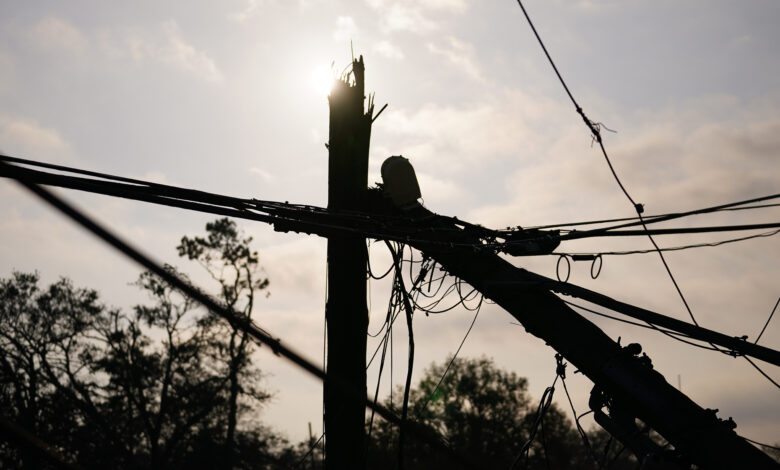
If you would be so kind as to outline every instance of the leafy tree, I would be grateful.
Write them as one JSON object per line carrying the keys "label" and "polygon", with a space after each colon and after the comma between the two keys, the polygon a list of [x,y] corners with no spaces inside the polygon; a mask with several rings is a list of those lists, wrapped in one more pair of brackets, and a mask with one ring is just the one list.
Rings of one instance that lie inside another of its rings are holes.
{"label": "leafy tree", "polygon": [[[243,237],[238,232],[236,224],[226,218],[206,224],[207,237],[183,237],[180,244],[177,248],[180,255],[199,262],[220,285],[221,296],[228,308],[245,318],[250,318],[257,292],[268,288],[269,280],[260,275],[258,253],[250,248],[252,237]],[[233,458],[236,428],[239,414],[239,397],[243,395],[261,401],[269,397],[257,387],[252,386],[259,377],[257,370],[250,367],[249,358],[253,347],[246,332],[226,323],[210,314],[204,320],[217,333],[213,337],[214,345],[225,363],[229,392],[227,403],[227,425],[223,451],[228,467]]]}
{"label": "leafy tree", "polygon": [[[61,451],[67,458],[87,468],[283,468],[289,458],[286,441],[250,417],[270,396],[261,388],[261,373],[251,362],[252,348],[247,336],[202,310],[154,275],[144,272],[135,284],[150,295],[151,303],[137,306],[129,314],[103,306],[96,291],[76,288],[65,278],[41,291],[37,274],[13,273],[10,278],[0,280],[0,412],[7,418]],[[251,238],[243,237],[233,222],[223,218],[207,225],[207,237],[183,238],[178,253],[203,264],[219,283],[221,300],[237,313],[250,318],[256,293],[266,289],[269,281],[260,275],[258,254],[250,249]],[[0,444],[0,468],[47,468],[36,453]]]}
{"label": "leafy tree", "polygon": [[[449,467],[462,468],[464,457],[480,468],[510,468],[528,439],[536,419],[538,405],[528,396],[526,379],[496,367],[491,360],[483,357],[478,359],[456,359],[450,367],[444,380],[437,386],[449,360],[442,364],[434,364],[426,371],[418,386],[410,392],[410,418],[436,431],[458,456],[446,455],[422,442],[411,438],[406,442],[404,468],[415,469]],[[556,405],[552,404],[545,413],[540,427],[526,455],[518,460],[517,468],[540,469],[590,469],[595,467],[572,423]],[[383,421],[375,423],[370,442],[369,456],[370,468],[395,468],[397,460],[397,428]],[[627,459],[623,458],[611,468],[623,468]],[[395,400],[387,405],[397,410],[400,404]],[[598,434],[593,442],[601,443],[605,437]]]}

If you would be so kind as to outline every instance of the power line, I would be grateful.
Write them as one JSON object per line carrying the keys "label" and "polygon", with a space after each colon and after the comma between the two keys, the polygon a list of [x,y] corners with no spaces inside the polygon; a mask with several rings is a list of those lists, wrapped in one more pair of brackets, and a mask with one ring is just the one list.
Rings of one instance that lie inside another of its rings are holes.
{"label": "power line", "polygon": [[[654,330],[682,343],[702,349],[724,353],[728,355],[734,355],[715,347],[710,347],[695,343],[678,336],[694,339],[689,336],[676,332],[660,328],[651,323],[643,324],[623,319],[591,309],[581,305],[564,300],[564,303],[590,313],[624,323],[643,328]],[[742,355],[756,370],[775,386],[780,388],[780,385],[746,356]]]}
{"label": "power line", "polygon": [[[552,404],[555,389],[555,385],[560,375],[557,374],[551,385],[544,390],[537,409],[536,418],[529,432],[529,437],[521,448],[521,449],[517,456],[511,465],[510,470],[514,469],[523,457],[527,457],[528,453],[536,435],[538,429],[543,423],[544,416]],[[545,454],[545,460],[547,457],[545,452]]]}
{"label": "power line", "polygon": [[573,284],[558,282],[540,275],[534,275],[538,280],[532,284],[566,295],[577,297],[636,319],[680,333],[697,340],[717,344],[735,353],[726,352],[732,355],[747,355],[780,366],[780,351],[768,348],[744,341],[746,337],[738,338],[727,335],[695,325],[617,300],[605,295]]}
{"label": "power line", "polygon": [[446,367],[433,391],[429,394],[424,405],[421,409],[425,410],[443,382],[449,370],[454,362],[457,358],[477,319],[482,305],[482,299],[477,308],[474,316],[468,328],[457,349]]}
{"label": "power line", "polygon": [[[673,216],[677,218],[714,212],[733,211],[751,210],[767,208],[780,207],[780,203],[774,204],[766,204],[741,207],[732,207],[716,206],[716,208],[708,208],[679,213],[672,213],[651,215],[645,216],[645,223],[654,223],[669,220],[665,217]],[[574,226],[595,225],[615,222],[638,221],[639,217],[625,217],[623,218],[617,218],[587,221],[530,226],[525,226],[526,229],[544,229],[570,227]],[[776,194],[768,196],[734,203],[726,205],[740,205],[758,201],[780,198],[780,194]]]}
{"label": "power line", "polygon": [[751,360],[748,357],[744,356],[745,359],[760,373],[775,386],[775,387],[780,388],[780,384],[773,379],[764,371],[760,368]]}
{"label": "power line", "polygon": [[[190,190],[175,188],[174,195],[198,197],[207,194],[204,200],[222,204],[217,211],[210,209],[205,212],[231,211],[230,216],[263,221],[269,223],[298,224],[317,233],[322,234],[322,227],[326,226],[331,230],[345,230],[382,239],[403,238],[410,241],[417,241],[399,231],[394,234],[387,234],[387,225],[382,221],[369,221],[380,233],[336,225],[344,224],[342,214],[329,214],[327,210],[305,206],[286,205],[265,201],[262,206],[270,215],[253,213],[247,206],[239,206],[241,209],[227,208],[228,204],[244,203],[248,200],[242,200]],[[757,357],[772,363],[780,363],[779,359],[773,359],[778,353],[764,347],[743,342],[709,330],[692,330],[689,324],[620,302],[597,293],[569,284],[559,283],[538,275],[540,285],[548,286],[556,291],[581,297],[611,309],[616,309],[629,316],[637,315],[644,320],[648,315],[653,318],[649,321],[659,323],[677,331],[683,331],[695,338],[702,333],[711,341],[715,340],[733,350],[739,350],[747,354],[758,354]],[[26,186],[37,186],[36,182],[43,178],[39,172],[30,176],[31,170],[21,169],[11,164],[3,163],[0,167],[0,175],[6,175],[16,179]],[[428,239],[420,243],[438,247],[445,246],[450,249],[467,247],[473,249],[486,246],[469,242],[432,240]],[[440,313],[454,308],[462,302],[441,310],[433,310],[438,303],[450,293],[460,288],[453,282],[440,299],[426,306],[419,306],[416,301],[414,306],[430,313]],[[319,219],[312,221],[300,222],[295,217],[308,211],[316,212]],[[365,215],[349,213],[345,217],[352,223],[371,219]],[[162,203],[168,204],[172,201],[179,204],[182,200],[165,197]],[[106,183],[104,184],[129,186],[137,190],[138,186],[121,183]],[[153,192],[149,191],[140,196],[152,198]],[[120,195],[126,196],[127,190],[123,188]],[[336,220],[325,224],[320,220]],[[68,177],[70,182],[79,178]],[[411,224],[416,221],[411,219],[406,222]],[[68,187],[66,183],[59,183],[63,186]],[[91,185],[95,180],[88,180]],[[142,188],[145,192],[149,188]]]}
{"label": "power line", "polygon": [[565,371],[566,363],[563,362],[563,358],[560,354],[556,354],[556,360],[558,361],[557,374],[561,377],[561,381],[574,418],[576,428],[588,453],[597,465],[599,464],[598,459],[593,451],[586,433],[580,424],[578,416],[574,407],[573,402],[567,388],[565,378]]}
{"label": "power line", "polygon": [[780,451],[780,447],[766,444],[753,440],[743,436],[740,436],[747,441],[757,445],[763,447],[769,448],[778,451]]}
{"label": "power line", "polygon": [[[714,247],[723,245],[757,238],[770,237],[780,233],[780,229],[759,234],[736,238],[707,243],[702,243],[673,247],[660,248],[662,252],[679,251],[704,247]],[[644,250],[606,251],[596,252],[557,252],[549,253],[546,255],[585,256],[625,255],[654,253],[657,251],[653,249],[646,249]]]}
{"label": "power line", "polygon": [[[635,236],[658,235],[674,235],[700,233],[708,233],[757,230],[780,227],[780,222],[768,222],[770,223],[731,225],[692,227],[661,229],[629,230],[625,230],[603,231],[599,230],[585,231],[573,231],[559,236],[561,241],[587,238],[602,237]],[[655,252],[664,251],[660,248],[655,248]]]}
{"label": "power line", "polygon": [[[602,229],[572,232],[562,235],[555,232],[532,232],[520,238],[513,238],[513,234],[522,233],[523,229],[512,231],[496,231],[463,222],[451,217],[437,216],[437,220],[448,220],[464,228],[431,227],[430,222],[407,217],[369,214],[351,211],[347,212],[330,211],[319,207],[253,199],[243,199],[195,190],[153,183],[101,173],[20,159],[0,156],[0,160],[18,162],[103,178],[109,181],[49,173],[10,165],[3,167],[0,175],[39,184],[55,186],[236,218],[257,221],[273,225],[277,231],[297,231],[326,236],[335,232],[355,234],[378,239],[422,243],[432,246],[486,250],[500,250],[504,247],[521,245],[538,240],[556,238],[563,240],[607,236],[627,236],[646,235],[644,231],[606,231]],[[658,234],[698,233],[756,229],[780,226],[780,224],[758,224],[752,225],[665,229],[650,232]],[[453,236],[449,241],[430,238],[431,230],[441,233],[451,232]],[[495,242],[496,237],[509,238],[506,242]],[[528,252],[532,255],[541,253]]]}
{"label": "power line", "polygon": [[778,300],[772,310],[767,320],[759,334],[753,344],[757,344],[759,340],[763,334],[771,320],[774,314],[777,309],[778,305],[780,305],[780,298],[778,298]]}
{"label": "power line", "polygon": [[400,256],[389,241],[385,242],[394,260],[395,272],[395,276],[399,291],[401,295],[402,304],[406,315],[408,335],[409,340],[408,345],[408,367],[404,390],[402,408],[401,424],[399,432],[398,457],[398,465],[400,469],[404,469],[404,454],[405,436],[408,407],[409,395],[411,387],[411,380],[413,369],[415,345],[413,331],[413,310],[404,283]]}
{"label": "power line", "polygon": [[564,300],[564,303],[590,313],[616,321],[634,326],[656,331],[680,342],[702,349],[713,351],[719,351],[721,350],[711,347],[705,346],[680,338],[680,335],[690,339],[690,336],[677,332],[660,328],[650,322],[645,324],[623,319],[585,307],[581,305]]}
{"label": "power line", "polygon": [[697,325],[699,325],[662,252],[650,233],[642,216],[644,210],[644,206],[635,202],[621,181],[614,168],[603,143],[600,130],[600,124],[594,122],[588,118],[570,91],[537,31],[521,0],[517,0],[532,30],[563,87],[574,105],[578,114],[580,115],[597,143],[614,178],[621,190],[637,212],[638,219],[648,238],[660,257],[663,265],[692,321]]}

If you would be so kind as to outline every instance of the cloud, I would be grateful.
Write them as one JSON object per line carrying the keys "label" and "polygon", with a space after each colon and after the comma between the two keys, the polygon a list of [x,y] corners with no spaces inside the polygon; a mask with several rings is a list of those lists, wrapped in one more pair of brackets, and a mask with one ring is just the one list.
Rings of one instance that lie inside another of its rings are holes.
{"label": "cloud", "polygon": [[250,19],[256,15],[261,4],[261,0],[246,0],[244,8],[242,10],[228,13],[227,18],[231,21],[242,23]]}
{"label": "cloud", "polygon": [[181,70],[195,75],[208,82],[219,83],[223,81],[223,76],[215,62],[206,52],[199,50],[185,39],[178,24],[175,20],[167,20],[154,30],[143,30],[103,31],[98,35],[103,52],[116,59],[127,57],[138,63],[153,62]]}
{"label": "cloud", "polygon": [[11,90],[16,76],[16,67],[14,59],[10,54],[0,51],[0,93],[2,93]]}
{"label": "cloud", "polygon": [[0,116],[0,150],[10,153],[17,153],[21,156],[32,157],[41,157],[49,160],[57,155],[61,155],[69,151],[70,147],[57,130],[43,127],[33,120],[21,119],[4,119]]}
{"label": "cloud", "polygon": [[474,59],[474,47],[470,44],[459,40],[451,36],[446,38],[446,43],[443,47],[432,43],[428,43],[428,49],[431,53],[442,56],[452,65],[464,73],[472,79],[479,81],[485,80],[481,71]]}
{"label": "cloud", "polygon": [[272,180],[274,178],[273,174],[267,171],[257,167],[250,167],[249,171],[256,174],[263,180],[267,182]]}
{"label": "cloud", "polygon": [[400,60],[404,58],[404,54],[402,50],[397,46],[389,41],[383,40],[376,44],[373,49],[374,52],[386,58]]}
{"label": "cloud", "polygon": [[466,0],[422,0],[418,1],[408,0],[366,0],[369,6],[378,12],[380,19],[380,26],[385,32],[406,31],[417,33],[427,33],[437,29],[437,22],[431,19],[431,12],[440,15],[444,13],[463,13],[468,7]]}
{"label": "cloud", "polygon": [[47,17],[42,19],[32,27],[29,33],[29,37],[32,43],[39,49],[54,52],[65,52],[75,54],[80,54],[84,53],[88,46],[89,42],[84,34],[76,27],[66,20],[55,17]]}
{"label": "cloud", "polygon": [[453,105],[443,106],[426,102],[417,109],[389,108],[376,124],[381,130],[378,135],[387,135],[393,142],[393,148],[416,160],[434,164],[446,161],[446,165],[440,165],[439,172],[454,174],[469,170],[473,164],[486,164],[508,159],[516,159],[525,154],[531,154],[548,143],[549,139],[538,129],[550,129],[554,116],[561,106],[543,98],[536,98],[520,92],[508,92],[485,98],[479,102],[457,106]]}
{"label": "cloud", "polygon": [[338,41],[346,41],[354,39],[358,32],[357,26],[353,18],[349,16],[339,16],[337,19],[337,25],[335,30],[333,33],[333,38]]}

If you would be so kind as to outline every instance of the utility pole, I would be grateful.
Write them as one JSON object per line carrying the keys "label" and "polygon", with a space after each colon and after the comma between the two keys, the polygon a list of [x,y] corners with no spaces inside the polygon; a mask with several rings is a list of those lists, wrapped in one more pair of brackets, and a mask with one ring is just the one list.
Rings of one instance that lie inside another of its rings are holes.
{"label": "utility pole", "polygon": [[[556,284],[552,280],[514,266],[493,253],[476,251],[469,248],[448,247],[440,241],[451,242],[458,227],[445,219],[437,219],[424,208],[414,215],[439,229],[449,229],[445,237],[431,235],[432,244],[417,240],[409,243],[438,262],[450,273],[466,281],[517,319],[528,332],[542,339],[596,384],[590,405],[597,416],[607,417],[601,410],[603,402],[598,399],[605,396],[615,407],[605,425],[616,423],[622,417],[633,427],[635,417],[648,424],[701,469],[779,469],[778,463],[734,433],[735,422],[718,419],[715,410],[704,409],[666,381],[662,375],[653,369],[649,356],[639,356],[641,346],[632,344],[624,347],[612,340],[600,329],[568,306],[548,289]],[[634,443],[625,440],[627,447]]]}
{"label": "utility pole", "polygon": [[[327,381],[324,388],[325,440],[325,469],[365,469],[365,453],[366,339],[368,320],[366,297],[367,252],[364,237],[356,235],[330,235],[328,239],[327,259],[328,265],[328,296],[326,308],[327,334]],[[336,80],[329,96],[330,115],[329,144],[328,209],[333,211],[358,210],[367,188],[368,157],[373,108],[371,101],[364,113],[365,88],[363,56],[353,61],[351,74]],[[339,389],[327,384],[340,383]],[[351,393],[342,393],[342,387]]]}

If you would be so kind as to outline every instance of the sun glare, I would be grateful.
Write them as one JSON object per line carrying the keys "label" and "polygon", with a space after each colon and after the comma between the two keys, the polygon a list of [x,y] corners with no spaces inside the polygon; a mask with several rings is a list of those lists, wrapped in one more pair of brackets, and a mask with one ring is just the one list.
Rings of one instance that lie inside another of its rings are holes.
{"label": "sun glare", "polygon": [[317,93],[321,95],[328,95],[330,92],[335,78],[331,69],[325,65],[317,68],[313,71],[311,76],[312,80],[312,84]]}

